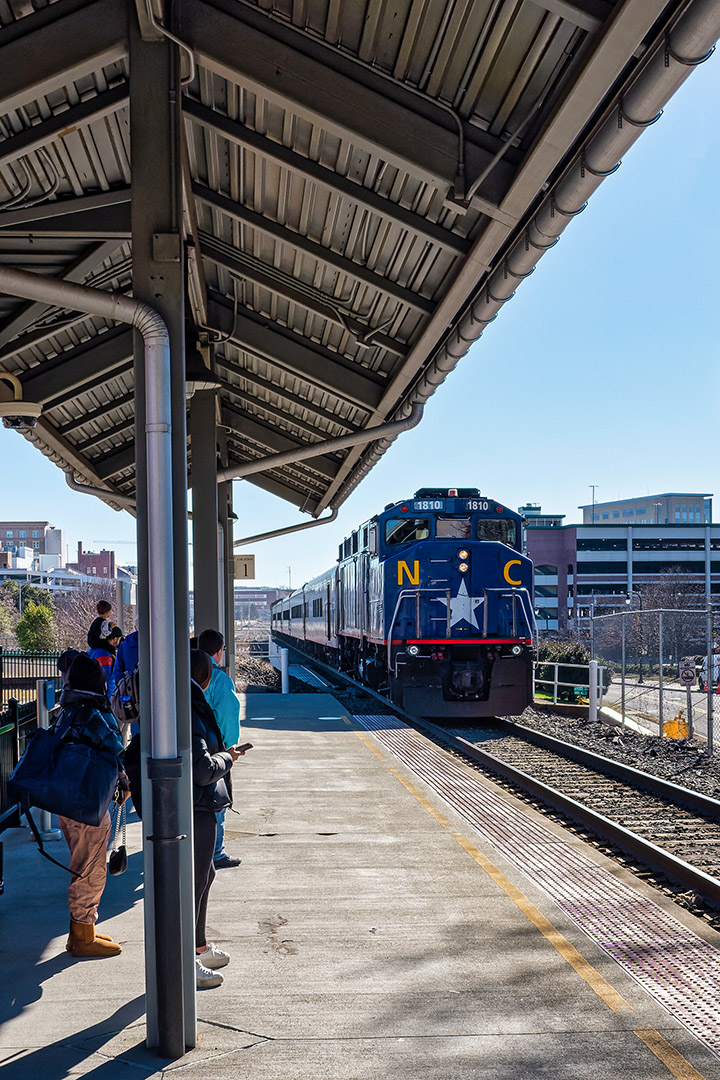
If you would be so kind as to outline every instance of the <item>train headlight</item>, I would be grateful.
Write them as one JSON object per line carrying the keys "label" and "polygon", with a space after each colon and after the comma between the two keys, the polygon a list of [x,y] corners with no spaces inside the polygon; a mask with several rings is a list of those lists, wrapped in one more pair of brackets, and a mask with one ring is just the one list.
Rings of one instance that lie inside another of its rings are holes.
{"label": "train headlight", "polygon": [[458,563],[458,568],[459,572],[463,573],[467,573],[469,569],[469,564],[465,562]]}
{"label": "train headlight", "polygon": [[518,645],[514,646],[513,645],[512,651],[511,649],[513,655],[518,656],[522,653],[522,647]]}
{"label": "train headlight", "polygon": [[410,645],[407,650],[408,654],[414,657],[418,655],[420,651],[419,647],[416,645]]}
{"label": "train headlight", "polygon": [[457,557],[462,560],[467,560],[469,557],[469,553],[466,549],[462,549],[457,552]]}

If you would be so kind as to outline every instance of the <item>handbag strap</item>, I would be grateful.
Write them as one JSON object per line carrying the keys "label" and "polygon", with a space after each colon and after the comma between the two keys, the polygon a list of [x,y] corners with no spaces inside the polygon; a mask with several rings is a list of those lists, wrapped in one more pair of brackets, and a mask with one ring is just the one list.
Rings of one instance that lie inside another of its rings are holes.
{"label": "handbag strap", "polygon": [[118,840],[121,835],[121,845],[126,847],[126,803],[124,802],[118,809],[115,824],[114,834],[111,848],[112,852],[118,850]]}
{"label": "handbag strap", "polygon": [[76,878],[82,878],[84,875],[66,866],[62,863],[56,860],[45,851],[42,837],[33,818],[28,804],[23,804],[23,812],[29,824],[41,855],[60,868],[68,872]]}

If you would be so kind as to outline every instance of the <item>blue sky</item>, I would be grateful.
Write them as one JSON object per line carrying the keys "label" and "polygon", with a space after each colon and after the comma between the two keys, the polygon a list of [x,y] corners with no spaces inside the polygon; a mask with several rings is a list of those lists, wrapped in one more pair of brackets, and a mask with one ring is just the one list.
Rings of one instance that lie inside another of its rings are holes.
{"label": "blue sky", "polygon": [[[300,584],[333,563],[339,540],[388,502],[404,499],[421,486],[470,486],[514,508],[531,500],[576,522],[580,505],[591,501],[590,484],[596,484],[597,501],[680,490],[718,493],[718,441],[716,431],[720,385],[717,342],[720,143],[716,114],[720,91],[720,61],[716,56],[696,70],[669,103],[661,120],[641,136],[618,171],[601,186],[588,205],[429,402],[420,428],[401,436],[344,505],[334,525],[254,546],[258,583],[275,585]],[[134,521],[125,513],[116,513],[94,499],[69,492],[61,472],[18,434],[0,429],[0,519],[41,518],[63,528],[72,559],[79,539],[87,546],[114,547],[120,562],[134,561],[134,532]],[[290,506],[247,483],[235,483],[236,537],[305,520]]]}

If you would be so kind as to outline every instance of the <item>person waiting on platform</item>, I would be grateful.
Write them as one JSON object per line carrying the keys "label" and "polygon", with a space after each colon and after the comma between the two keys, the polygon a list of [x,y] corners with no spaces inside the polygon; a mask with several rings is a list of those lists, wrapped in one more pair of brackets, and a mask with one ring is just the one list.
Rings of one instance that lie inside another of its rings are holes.
{"label": "person waiting on platform", "polygon": [[134,671],[139,659],[139,617],[136,616],[134,622],[134,631],[123,640],[119,646],[112,671],[108,681],[108,696],[112,695],[116,682],[126,674]]}
{"label": "person waiting on platform", "polygon": [[110,619],[110,615],[112,608],[111,602],[104,600],[100,600],[96,606],[97,616],[90,625],[87,636],[87,642],[89,649],[95,649],[100,647],[102,639],[107,637],[112,625]]}
{"label": "person waiting on platform", "polygon": [[106,636],[100,639],[100,643],[98,647],[90,649],[89,655],[99,663],[102,669],[105,680],[106,686],[115,663],[117,650],[123,638],[121,629],[116,626],[112,626],[109,630]]}
{"label": "person waiting on platform", "polygon": [[[208,629],[199,634],[198,648],[209,654],[213,664],[210,684],[205,692],[205,696],[213,711],[224,742],[226,746],[235,746],[240,740],[240,702],[231,679],[221,666],[224,662],[225,650],[224,637],[218,630]],[[217,835],[213,860],[216,869],[231,868],[240,865],[242,859],[231,857],[225,848],[225,808],[217,813]]]}
{"label": "person waiting on platform", "polygon": [[[71,853],[70,868],[74,873],[68,888],[68,898],[70,913],[70,932],[66,946],[67,951],[80,958],[99,958],[119,955],[123,950],[109,935],[96,933],[95,926],[98,916],[98,908],[105,886],[107,874],[107,848],[111,830],[109,810],[98,826],[78,822],[69,817],[59,815],[58,820]],[[129,785],[121,764],[123,749],[120,733],[105,696],[105,678],[98,662],[83,653],[78,653],[72,660],[67,673],[67,680],[60,702],[58,725],[69,721],[69,726],[84,740],[118,759],[118,805],[122,805],[129,795]]]}
{"label": "person waiting on platform", "polygon": [[208,894],[216,873],[213,863],[216,835],[216,812],[232,805],[232,785],[230,775],[233,763],[243,754],[234,746],[225,746],[212,709],[206,700],[204,692],[209,685],[213,669],[210,655],[200,650],[190,651],[192,734],[193,804],[196,940],[196,986],[200,989],[212,988],[220,985],[224,977],[216,970],[229,963],[230,955],[206,940],[206,925]]}

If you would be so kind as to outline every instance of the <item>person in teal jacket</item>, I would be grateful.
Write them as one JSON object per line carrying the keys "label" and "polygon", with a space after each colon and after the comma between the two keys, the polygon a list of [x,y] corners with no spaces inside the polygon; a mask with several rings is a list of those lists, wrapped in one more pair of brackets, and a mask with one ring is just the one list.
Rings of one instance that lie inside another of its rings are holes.
{"label": "person in teal jacket", "polygon": [[[226,746],[236,746],[240,739],[240,701],[236,693],[232,680],[220,665],[224,662],[225,643],[223,635],[218,630],[208,629],[200,633],[197,644],[199,649],[210,655],[213,665],[212,673],[209,685],[204,691],[206,699],[213,711],[224,742]],[[215,868],[231,868],[240,865],[241,859],[231,857],[224,847],[224,826],[226,809],[221,809],[216,813],[217,823],[216,843],[213,859]]]}

